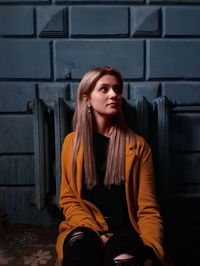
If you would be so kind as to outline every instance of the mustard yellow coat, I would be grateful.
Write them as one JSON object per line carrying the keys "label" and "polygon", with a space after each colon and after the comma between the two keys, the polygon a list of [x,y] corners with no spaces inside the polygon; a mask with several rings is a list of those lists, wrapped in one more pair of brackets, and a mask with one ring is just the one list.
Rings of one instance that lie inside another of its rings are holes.
{"label": "mustard yellow coat", "polygon": [[[157,202],[155,198],[154,177],[151,151],[148,145],[143,138],[133,133],[134,137],[131,143],[126,142],[125,169],[125,183],[126,197],[129,215],[132,225],[139,234],[145,245],[151,246],[161,261],[163,261],[164,253],[162,245],[163,241],[163,226]],[[104,218],[98,208],[88,201],[81,199],[83,156],[83,148],[81,144],[77,156],[77,163],[76,178],[73,180],[71,173],[71,163],[72,145],[75,134],[74,131],[65,137],[62,152],[62,176],[60,194],[60,205],[63,210],[64,215],[66,219],[60,224],[56,247],[58,256],[58,261],[60,265],[63,257],[63,253],[62,248],[64,240],[68,233],[77,226],[83,226],[88,227],[96,231],[107,231],[108,227]]]}

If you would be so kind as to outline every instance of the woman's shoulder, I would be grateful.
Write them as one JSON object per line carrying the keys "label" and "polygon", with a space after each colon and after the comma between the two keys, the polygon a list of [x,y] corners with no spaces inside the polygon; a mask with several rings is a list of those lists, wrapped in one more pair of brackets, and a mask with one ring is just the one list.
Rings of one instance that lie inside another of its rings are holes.
{"label": "woman's shoulder", "polygon": [[130,129],[128,129],[128,138],[129,142],[128,140],[129,144],[130,144],[138,148],[146,147],[149,148],[149,146],[147,142],[144,137],[143,137],[137,133],[134,132]]}
{"label": "woman's shoulder", "polygon": [[76,133],[77,132],[72,131],[74,132],[71,132],[65,136],[64,140],[65,141],[63,142],[68,144],[74,140]]}

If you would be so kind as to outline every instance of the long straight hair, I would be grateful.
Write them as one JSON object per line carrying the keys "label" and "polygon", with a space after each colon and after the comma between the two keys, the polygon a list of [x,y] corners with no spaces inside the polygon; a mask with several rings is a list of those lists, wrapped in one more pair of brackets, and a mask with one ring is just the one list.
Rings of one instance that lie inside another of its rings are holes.
{"label": "long straight hair", "polygon": [[[79,85],[77,95],[77,99],[75,111],[73,118],[73,129],[76,133],[73,145],[72,156],[72,175],[75,179],[76,169],[76,161],[78,150],[81,143],[83,146],[84,158],[85,180],[87,188],[91,189],[98,183],[97,180],[93,147],[93,132],[94,118],[92,112],[92,107],[89,111],[85,99],[84,101],[84,96],[90,96],[90,95],[99,79],[105,75],[110,75],[116,77],[119,83],[122,91],[123,89],[123,83],[121,75],[118,71],[112,68],[108,67],[100,67],[98,68],[94,68],[87,72],[83,77]],[[104,184],[108,187],[113,184],[119,184],[124,181],[125,169],[125,146],[126,136],[128,133],[123,114],[121,109],[120,111],[113,119],[113,124],[111,129],[109,145],[107,155],[106,170],[105,175]]]}

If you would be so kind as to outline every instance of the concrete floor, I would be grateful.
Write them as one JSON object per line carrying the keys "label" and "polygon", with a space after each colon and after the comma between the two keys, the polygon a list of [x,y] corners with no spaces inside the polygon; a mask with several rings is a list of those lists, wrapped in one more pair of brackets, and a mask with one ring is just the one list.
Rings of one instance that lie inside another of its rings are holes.
{"label": "concrete floor", "polygon": [[[24,225],[20,224],[12,225],[8,224],[6,216],[1,213],[0,226],[0,266],[6,265],[11,266],[25,266],[23,265],[36,266],[44,265],[51,266],[56,266],[57,264],[55,245],[58,232],[58,225],[47,227],[32,225]],[[166,266],[200,266],[200,246],[198,242],[198,245],[175,252],[169,260]]]}
{"label": "concrete floor", "polygon": [[34,266],[45,265],[52,266],[56,266],[56,254],[55,247],[57,232],[57,226],[53,226],[48,228],[39,226],[27,225],[22,225],[18,224],[14,225],[1,226],[0,231],[0,265],[19,266],[27,265]]}

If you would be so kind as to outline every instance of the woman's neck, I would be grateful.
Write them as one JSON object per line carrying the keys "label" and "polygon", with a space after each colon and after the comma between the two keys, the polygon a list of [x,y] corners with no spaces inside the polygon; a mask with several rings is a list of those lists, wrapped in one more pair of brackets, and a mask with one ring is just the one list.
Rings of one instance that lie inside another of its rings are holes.
{"label": "woman's neck", "polygon": [[110,135],[112,128],[112,124],[111,120],[107,121],[103,120],[100,122],[101,121],[96,121],[95,126],[95,128],[94,126],[96,132],[98,132],[98,133],[103,135],[107,137],[110,137]]}

